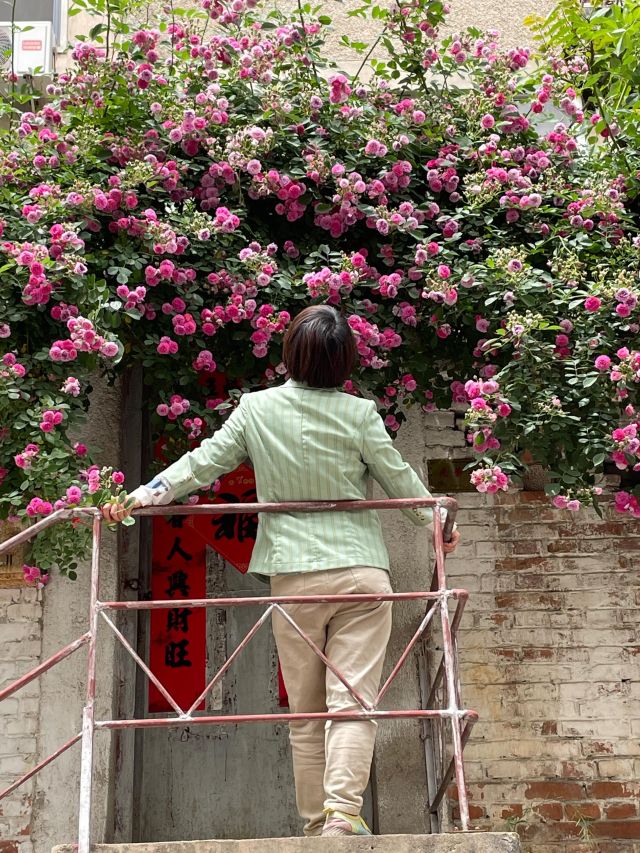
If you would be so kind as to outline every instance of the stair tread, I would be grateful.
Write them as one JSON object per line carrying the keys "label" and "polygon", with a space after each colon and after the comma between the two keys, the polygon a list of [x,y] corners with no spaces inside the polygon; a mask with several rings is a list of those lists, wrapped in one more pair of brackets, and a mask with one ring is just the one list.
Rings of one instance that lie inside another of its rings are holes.
{"label": "stair tread", "polygon": [[[325,853],[369,853],[374,850],[378,853],[522,853],[518,835],[514,833],[460,832],[434,835],[386,835],[333,838],[269,838],[263,839],[176,841],[109,844],[92,844],[92,853]],[[78,848],[74,845],[60,845],[53,848],[52,853],[74,853]]]}

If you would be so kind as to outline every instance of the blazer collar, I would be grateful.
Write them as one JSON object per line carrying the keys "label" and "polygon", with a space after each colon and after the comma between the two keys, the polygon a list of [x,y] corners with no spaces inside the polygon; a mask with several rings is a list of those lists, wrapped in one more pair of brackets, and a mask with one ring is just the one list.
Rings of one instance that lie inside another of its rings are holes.
{"label": "blazer collar", "polygon": [[284,384],[284,386],[324,392],[335,392],[339,390],[338,388],[319,388],[311,386],[306,383],[297,381],[293,379],[288,379]]}

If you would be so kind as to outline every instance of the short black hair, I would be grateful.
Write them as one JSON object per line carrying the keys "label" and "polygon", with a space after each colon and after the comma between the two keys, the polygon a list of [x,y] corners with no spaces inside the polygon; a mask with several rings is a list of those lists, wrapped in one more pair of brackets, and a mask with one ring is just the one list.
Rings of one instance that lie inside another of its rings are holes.
{"label": "short black hair", "polygon": [[339,387],[347,380],[353,371],[356,355],[355,337],[346,319],[338,310],[328,305],[315,305],[303,309],[293,320],[284,337],[283,359],[290,375],[295,381],[303,382],[312,387],[323,388]]}

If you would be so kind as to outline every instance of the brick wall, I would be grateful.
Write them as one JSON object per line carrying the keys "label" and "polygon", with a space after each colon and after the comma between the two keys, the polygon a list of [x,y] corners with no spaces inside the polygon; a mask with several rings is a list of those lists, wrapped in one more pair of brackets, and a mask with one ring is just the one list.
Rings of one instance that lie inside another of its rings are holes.
{"label": "brick wall", "polygon": [[[41,594],[34,589],[0,589],[0,687],[5,686],[38,664],[41,650]],[[36,680],[0,704],[0,789],[3,789],[37,763],[37,734],[39,707],[39,684]],[[32,779],[0,803],[0,853],[31,853],[32,847],[30,839],[34,784]]]}
{"label": "brick wall", "polygon": [[465,754],[473,825],[483,829],[513,828],[520,833],[526,853],[577,853],[587,851],[639,853],[640,849],[639,777],[640,769],[640,582],[637,557],[640,546],[640,528],[608,509],[603,520],[586,510],[577,516],[551,509],[541,492],[524,492],[493,497],[460,494],[463,541],[459,555],[449,561],[450,584],[468,588],[471,594],[460,637],[463,695],[466,706],[476,708],[481,716]]}

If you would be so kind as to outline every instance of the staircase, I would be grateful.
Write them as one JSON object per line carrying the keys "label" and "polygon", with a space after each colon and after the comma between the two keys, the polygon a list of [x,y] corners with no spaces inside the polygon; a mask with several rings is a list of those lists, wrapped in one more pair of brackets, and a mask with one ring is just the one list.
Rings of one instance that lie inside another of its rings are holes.
{"label": "staircase", "polygon": [[[372,853],[473,853],[521,853],[520,839],[516,833],[469,832],[465,833],[427,835],[391,835],[338,838],[275,838],[244,840],[214,840],[108,844],[91,844],[91,853]],[[75,853],[77,845],[62,845],[54,847],[52,853]]]}

